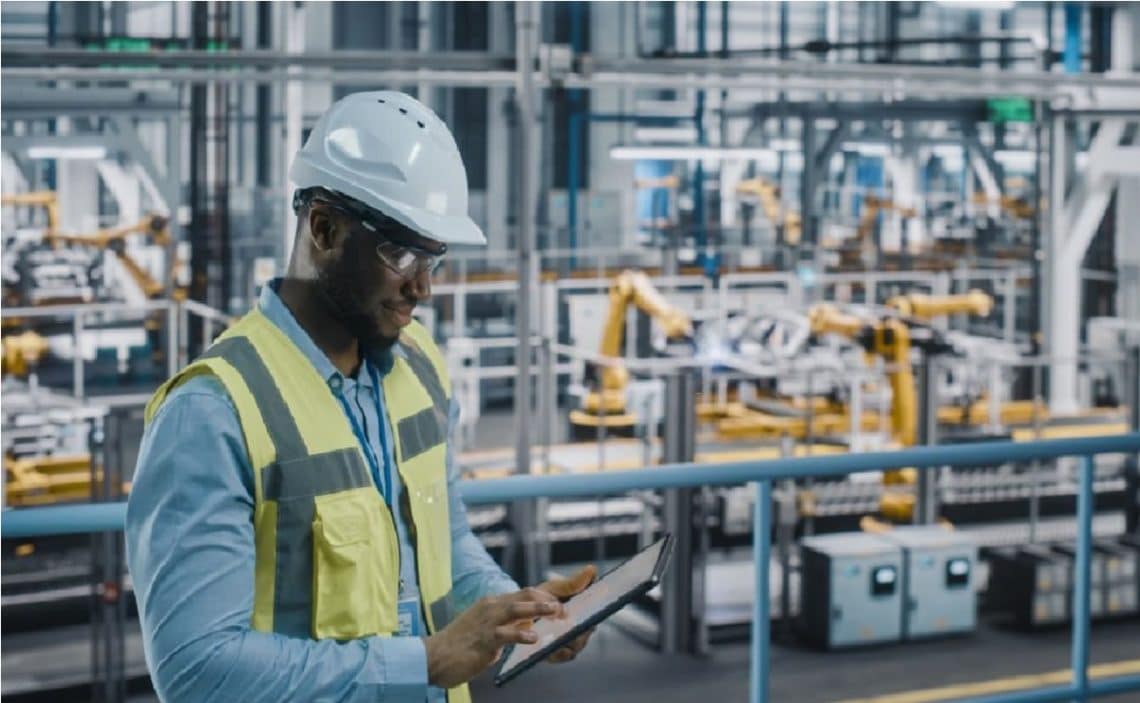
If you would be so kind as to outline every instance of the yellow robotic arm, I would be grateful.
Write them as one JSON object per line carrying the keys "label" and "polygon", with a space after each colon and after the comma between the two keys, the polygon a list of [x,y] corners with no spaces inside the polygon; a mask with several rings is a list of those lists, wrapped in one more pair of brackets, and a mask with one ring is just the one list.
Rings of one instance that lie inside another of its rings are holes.
{"label": "yellow robotic arm", "polygon": [[[122,263],[130,276],[148,298],[158,298],[164,291],[164,285],[156,280],[126,251],[125,238],[135,234],[145,234],[157,245],[167,245],[170,239],[167,218],[160,215],[150,214],[135,223],[99,230],[91,234],[80,234],[54,235],[49,242],[54,246],[59,243],[110,249]],[[173,279],[174,265],[171,261],[171,276]]]}
{"label": "yellow robotic arm", "polygon": [[995,303],[991,296],[979,290],[973,290],[965,294],[936,296],[920,294],[910,294],[893,297],[887,301],[886,305],[894,309],[903,317],[926,320],[945,315],[966,314],[984,317],[989,315]]}
{"label": "yellow robotic arm", "polygon": [[2,373],[6,375],[27,376],[30,370],[37,365],[49,348],[47,341],[35,332],[28,331],[18,335],[11,335],[2,337]]}
{"label": "yellow robotic arm", "polygon": [[601,369],[601,390],[587,394],[582,407],[587,413],[604,414],[622,414],[625,408],[625,389],[630,376],[627,370],[618,360],[624,338],[626,314],[629,305],[633,304],[659,323],[669,339],[680,338],[692,335],[692,324],[688,315],[665,300],[646,275],[641,271],[626,270],[617,276],[609,290],[610,303],[599,351],[614,361]]}
{"label": "yellow robotic arm", "polygon": [[43,207],[46,213],[47,221],[43,236],[50,244],[56,232],[59,220],[58,215],[58,203],[56,193],[52,191],[36,191],[24,193],[0,195],[0,204],[7,206],[22,206]]}
{"label": "yellow robotic arm", "polygon": [[802,226],[800,214],[792,212],[784,213],[780,198],[779,187],[766,179],[757,177],[740,181],[737,185],[736,190],[737,194],[751,196],[758,200],[768,220],[774,225],[784,225],[784,241],[792,245],[798,243],[801,236]]}
{"label": "yellow robotic arm", "polygon": [[891,418],[892,431],[898,441],[905,446],[912,446],[916,440],[916,406],[915,383],[910,360],[911,339],[909,329],[903,321],[890,318],[870,323],[852,315],[841,312],[831,305],[821,304],[812,308],[809,313],[810,330],[815,334],[838,334],[859,343],[868,354],[874,354],[883,358],[890,368],[888,376],[892,391]]}

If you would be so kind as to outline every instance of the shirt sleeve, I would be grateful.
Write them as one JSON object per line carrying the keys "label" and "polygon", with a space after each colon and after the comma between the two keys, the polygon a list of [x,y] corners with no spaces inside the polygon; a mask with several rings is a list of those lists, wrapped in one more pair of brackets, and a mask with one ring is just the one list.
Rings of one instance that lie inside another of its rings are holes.
{"label": "shirt sleeve", "polygon": [[147,662],[158,696],[169,703],[213,701],[230,702],[336,701],[340,702],[425,701],[427,694],[427,664],[423,643],[418,637],[366,638],[342,642],[308,640],[255,631],[251,627],[255,565],[252,473],[236,411],[219,383],[209,376],[190,380],[169,397],[145,431],[127,509],[126,534],[128,564],[137,599]]}
{"label": "shirt sleeve", "polygon": [[[460,478],[460,471],[454,456],[451,442],[447,444],[447,468],[452,548],[452,569],[453,591],[457,611],[461,612],[484,596],[508,593],[519,590],[518,584],[506,574],[494,560],[470,528],[464,503],[457,485]],[[459,405],[453,398],[450,403],[448,436],[452,437],[459,418]]]}

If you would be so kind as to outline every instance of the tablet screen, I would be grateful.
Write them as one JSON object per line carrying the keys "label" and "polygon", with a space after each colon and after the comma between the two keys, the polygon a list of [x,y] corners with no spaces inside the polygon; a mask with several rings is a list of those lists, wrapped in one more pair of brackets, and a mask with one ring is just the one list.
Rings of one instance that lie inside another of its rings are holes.
{"label": "tablet screen", "polygon": [[662,539],[612,570],[586,589],[565,603],[566,618],[562,619],[538,619],[532,629],[538,636],[537,642],[530,644],[516,644],[499,671],[505,674],[538,653],[574,627],[606,609],[610,605],[638,588],[652,583],[657,575],[655,570],[667,540]]}

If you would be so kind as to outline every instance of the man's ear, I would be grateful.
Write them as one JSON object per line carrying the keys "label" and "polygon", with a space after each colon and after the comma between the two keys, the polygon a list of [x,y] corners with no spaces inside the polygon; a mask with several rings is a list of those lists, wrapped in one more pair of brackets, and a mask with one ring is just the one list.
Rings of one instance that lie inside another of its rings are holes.
{"label": "man's ear", "polygon": [[308,213],[310,236],[316,249],[321,252],[328,252],[336,246],[336,224],[328,212],[318,207],[312,207]]}

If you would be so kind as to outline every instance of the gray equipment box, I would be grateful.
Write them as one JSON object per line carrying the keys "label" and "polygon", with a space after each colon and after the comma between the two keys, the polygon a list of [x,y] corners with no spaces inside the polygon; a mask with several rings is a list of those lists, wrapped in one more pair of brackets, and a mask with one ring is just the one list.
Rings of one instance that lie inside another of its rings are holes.
{"label": "gray equipment box", "polygon": [[[1090,554],[1090,584],[1094,590],[1104,585],[1106,581],[1106,564],[1108,556],[1094,546]],[[1066,543],[1052,545],[1053,550],[1067,557],[1071,563],[1070,569],[1074,568],[1077,562],[1077,549],[1075,544]],[[1075,585],[1075,572],[1072,581]]]}
{"label": "gray equipment box", "polygon": [[807,638],[819,646],[830,648],[841,648],[900,640],[902,629],[902,606],[901,579],[903,555],[900,547],[867,533],[845,533],[805,538],[801,541],[801,625]]}
{"label": "gray equipment box", "polygon": [[[1099,618],[1107,614],[1106,599],[1106,593],[1108,565],[1112,555],[1098,549],[1094,545],[1090,553],[1090,581],[1089,614],[1091,618]],[[1052,545],[1052,550],[1057,553],[1063,555],[1069,560],[1070,580],[1070,604],[1072,600],[1072,591],[1076,583],[1076,575],[1075,571],[1077,551],[1075,544],[1066,543]]]}
{"label": "gray equipment box", "polygon": [[988,550],[990,569],[987,598],[994,608],[1010,615],[1017,624],[1023,627],[1030,627],[1063,623],[1069,618],[1069,563],[1067,558],[1039,545],[1028,545],[1022,548],[1008,547]]}
{"label": "gray equipment box", "polygon": [[1102,555],[1105,573],[1104,614],[1108,616],[1132,615],[1137,611],[1138,597],[1136,559],[1137,553],[1125,543],[1104,540],[1094,542],[1094,550]]}
{"label": "gray equipment box", "polygon": [[877,536],[902,548],[904,558],[903,583],[903,639],[908,640],[948,634],[972,632],[977,626],[977,598],[972,579],[978,559],[978,547],[972,539],[960,533],[936,525],[896,527]]}

